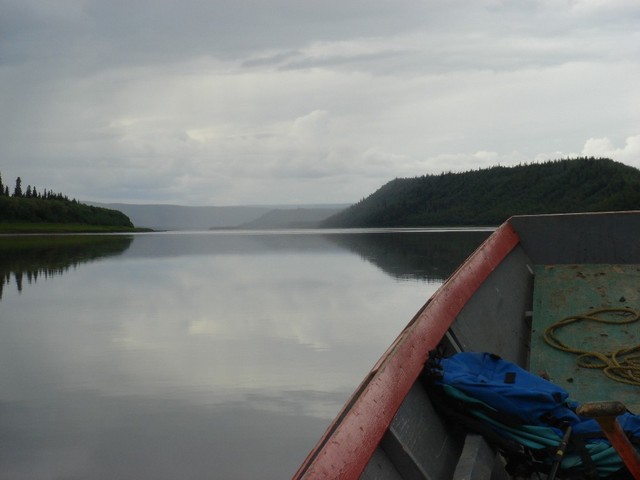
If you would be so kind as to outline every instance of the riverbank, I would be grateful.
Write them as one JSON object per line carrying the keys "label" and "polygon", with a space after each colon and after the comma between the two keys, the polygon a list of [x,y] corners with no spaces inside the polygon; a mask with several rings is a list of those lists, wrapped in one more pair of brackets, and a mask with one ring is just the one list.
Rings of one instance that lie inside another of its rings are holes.
{"label": "riverbank", "polygon": [[152,231],[151,229],[143,228],[116,226],[80,224],[54,223],[48,223],[9,222],[5,223],[0,223],[0,234],[51,234],[74,233],[127,233],[148,232]]}

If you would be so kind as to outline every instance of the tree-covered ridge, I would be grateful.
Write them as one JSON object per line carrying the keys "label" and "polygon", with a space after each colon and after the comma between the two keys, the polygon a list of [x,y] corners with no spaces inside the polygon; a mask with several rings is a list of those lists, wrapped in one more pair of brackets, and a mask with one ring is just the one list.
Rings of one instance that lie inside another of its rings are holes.
{"label": "tree-covered ridge", "polygon": [[8,186],[3,183],[0,173],[0,223],[16,222],[29,223],[81,224],[133,228],[133,224],[127,216],[120,211],[86,205],[70,199],[65,195],[44,189],[40,192],[30,185],[23,189],[21,177],[17,178],[12,195]]}
{"label": "tree-covered ridge", "polygon": [[605,158],[577,158],[508,167],[499,166],[461,173],[446,173],[394,180],[386,184],[373,194],[347,209],[331,217],[324,222],[324,227],[403,227],[457,225],[496,225],[517,214],[532,214],[601,211],[618,211],[640,209],[640,170]]}

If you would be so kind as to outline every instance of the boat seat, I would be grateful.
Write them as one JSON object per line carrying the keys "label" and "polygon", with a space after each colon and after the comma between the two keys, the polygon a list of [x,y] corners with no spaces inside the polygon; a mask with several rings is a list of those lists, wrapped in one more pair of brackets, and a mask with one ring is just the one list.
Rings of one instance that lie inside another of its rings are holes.
{"label": "boat seat", "polygon": [[470,433],[466,435],[464,446],[452,478],[454,480],[507,480],[509,477],[504,468],[502,458],[486,441],[480,434]]}

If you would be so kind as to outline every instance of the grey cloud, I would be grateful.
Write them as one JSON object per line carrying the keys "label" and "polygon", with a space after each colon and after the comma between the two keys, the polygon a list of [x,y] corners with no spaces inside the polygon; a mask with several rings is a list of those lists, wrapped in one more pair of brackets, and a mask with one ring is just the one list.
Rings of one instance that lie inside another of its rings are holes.
{"label": "grey cloud", "polygon": [[[316,42],[331,42],[367,38],[380,38],[427,32],[432,33],[424,40],[434,43],[427,48],[445,55],[448,49],[437,48],[450,43],[474,47],[465,40],[467,35],[482,31],[490,38],[503,37],[504,44],[511,44],[509,37],[525,36],[544,38],[550,35],[562,36],[577,29],[576,18],[588,27],[597,21],[597,29],[608,28],[621,32],[633,27],[640,14],[639,9],[578,9],[574,11],[546,2],[442,2],[407,0],[396,2],[358,0],[347,2],[335,0],[320,2],[242,0],[186,1],[161,0],[62,2],[51,3],[34,0],[19,3],[5,0],[0,3],[4,14],[0,24],[5,40],[2,44],[3,62],[18,61],[25,58],[70,63],[79,68],[108,68],[114,64],[135,65],[183,61],[187,58],[206,56],[228,59],[246,58],[257,52],[273,50],[288,51],[302,48]],[[249,59],[247,66],[260,61]],[[487,44],[479,38],[481,46]]]}
{"label": "grey cloud", "polygon": [[74,44],[89,44],[99,58],[111,62],[136,63],[181,61],[186,57],[209,56],[229,59],[268,49],[294,47],[316,41],[353,38],[363,35],[383,35],[400,32],[419,26],[428,18],[426,3],[423,7],[419,2],[399,2],[391,4],[383,1],[366,2],[362,0],[347,2],[332,1],[300,3],[292,0],[270,1],[189,1],[185,2],[140,0],[134,2],[120,0],[108,1],[93,0],[85,3],[69,20],[61,21],[57,18],[46,18],[34,7],[13,8],[6,21],[21,27],[15,29],[17,35],[31,42],[30,55],[36,55],[44,46],[47,53],[53,50],[65,51]]}
{"label": "grey cloud", "polygon": [[428,29],[445,30],[448,23],[453,30],[473,15],[487,16],[486,10],[459,2],[438,3],[409,0],[391,3],[383,0],[369,1],[361,0],[346,2],[336,0],[317,2],[242,0],[193,1],[179,2],[168,0],[109,1],[91,0],[84,2],[57,2],[49,5],[37,0],[18,3],[5,0],[2,4],[3,11],[4,57],[18,60],[22,57],[30,59],[75,62],[78,68],[105,68],[112,64],[132,65],[181,61],[189,57],[208,56],[233,59],[266,50],[299,48],[314,42],[347,40],[364,37],[383,37]]}
{"label": "grey cloud", "polygon": [[[605,3],[596,0],[480,1],[361,0],[316,2],[245,0],[126,0],[0,0],[0,92],[0,142],[3,146],[2,177],[24,176],[29,183],[66,192],[75,197],[107,201],[156,201],[220,203],[266,200],[292,193],[320,203],[330,197],[342,202],[354,201],[394,176],[439,172],[446,158],[460,158],[460,165],[484,165],[504,158],[535,159],[541,152],[579,151],[589,138],[610,138],[615,146],[638,134],[637,81],[640,53],[637,32],[640,10],[635,1],[615,0]],[[309,114],[327,112],[322,122],[309,122]],[[626,150],[613,147],[608,150],[627,159]],[[495,157],[476,156],[484,151],[495,152]]]}

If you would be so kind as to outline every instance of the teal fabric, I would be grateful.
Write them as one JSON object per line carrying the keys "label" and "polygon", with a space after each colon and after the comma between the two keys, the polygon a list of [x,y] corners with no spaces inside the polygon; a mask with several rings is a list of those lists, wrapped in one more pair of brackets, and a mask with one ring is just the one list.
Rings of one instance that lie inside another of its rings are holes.
{"label": "teal fabric", "polygon": [[[522,425],[518,427],[511,427],[503,424],[489,417],[482,411],[486,409],[496,411],[492,407],[466,394],[457,388],[447,385],[442,385],[446,394],[469,405],[469,413],[485,422],[498,433],[517,442],[526,447],[533,450],[539,450],[557,447],[560,443],[563,435],[560,430],[550,426],[528,425]],[[586,444],[586,448],[597,469],[600,476],[606,477],[620,470],[624,465],[616,450],[604,439],[592,439]],[[583,464],[582,460],[577,452],[567,452],[561,464],[561,469],[570,469],[581,468]],[[551,463],[553,459],[549,457],[548,462]],[[474,404],[479,409],[473,409]]]}

